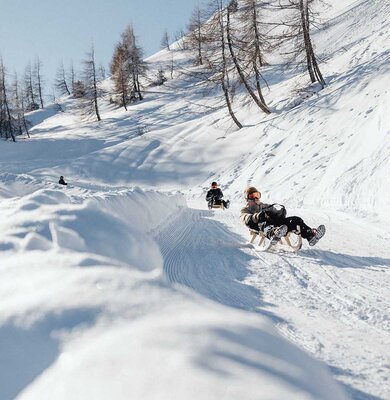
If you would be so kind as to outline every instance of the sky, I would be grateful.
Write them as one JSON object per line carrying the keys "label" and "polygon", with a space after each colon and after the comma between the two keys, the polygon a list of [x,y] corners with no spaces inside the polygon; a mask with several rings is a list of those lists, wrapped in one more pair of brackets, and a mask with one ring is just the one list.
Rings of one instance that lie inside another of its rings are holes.
{"label": "sky", "polygon": [[72,60],[75,68],[79,68],[82,59],[94,42],[96,61],[103,64],[107,69],[112,56],[113,50],[127,24],[132,24],[139,39],[139,43],[144,50],[146,56],[152,55],[160,49],[161,39],[165,30],[173,37],[179,30],[185,28],[194,7],[198,4],[199,0],[70,0],[63,1],[57,0],[0,0],[0,53],[9,73],[16,71],[21,74],[29,61],[33,62],[38,55],[43,64],[43,73],[48,83],[53,81],[56,70],[62,61],[66,67]]}

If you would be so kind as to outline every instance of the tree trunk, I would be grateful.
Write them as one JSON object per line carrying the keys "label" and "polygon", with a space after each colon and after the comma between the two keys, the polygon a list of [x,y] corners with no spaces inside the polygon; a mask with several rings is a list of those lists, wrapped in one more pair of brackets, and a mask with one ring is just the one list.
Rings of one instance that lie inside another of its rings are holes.
{"label": "tree trunk", "polygon": [[305,9],[306,11],[307,4],[306,0],[300,0],[299,5],[300,12],[301,16],[301,24],[303,35],[305,50],[307,67],[311,81],[312,83],[316,82],[316,79],[314,73],[312,64],[312,60],[310,48],[310,43],[309,28],[307,24],[306,15],[307,15]]}
{"label": "tree trunk", "polygon": [[202,52],[202,48],[201,44],[202,40],[201,27],[201,22],[200,11],[198,8],[198,18],[197,23],[198,33],[197,37],[198,47],[198,65],[203,65]]}
{"label": "tree trunk", "polygon": [[[260,109],[267,114],[270,114],[271,112],[265,103],[265,101],[261,102],[258,97],[257,97],[248,83],[246,78],[239,64],[234,51],[231,38],[230,27],[230,12],[228,7],[227,12],[227,27],[226,25],[227,33],[227,41],[230,52],[235,66],[240,78],[244,85],[247,91],[252,98]],[[257,80],[258,84],[259,82],[258,78]],[[258,89],[259,91],[259,86]],[[261,89],[260,92],[261,94]]]}
{"label": "tree trunk", "polygon": [[42,93],[42,86],[40,70],[40,61],[38,58],[37,63],[37,67],[36,65],[37,71],[37,75],[38,93],[42,110],[44,107]]}
{"label": "tree trunk", "polygon": [[96,116],[98,121],[101,121],[101,118],[99,113],[98,104],[98,92],[97,88],[96,69],[94,55],[93,53],[92,65],[93,71],[93,90],[94,90],[93,94],[94,98],[94,104]]}
{"label": "tree trunk", "polygon": [[9,107],[7,98],[7,94],[5,82],[5,74],[4,67],[5,66],[1,65],[1,89],[3,93],[3,104],[4,104],[8,120],[9,132],[14,143],[15,142],[16,142],[15,136],[14,135],[12,123],[12,119]]}
{"label": "tree trunk", "polygon": [[227,63],[225,51],[225,36],[224,32],[223,13],[222,4],[220,1],[219,6],[219,20],[221,39],[221,43],[222,65],[222,69],[221,84],[224,94],[228,110],[231,117],[239,129],[242,129],[242,125],[238,120],[235,115],[233,111],[229,94],[229,90],[225,80],[227,77]]}

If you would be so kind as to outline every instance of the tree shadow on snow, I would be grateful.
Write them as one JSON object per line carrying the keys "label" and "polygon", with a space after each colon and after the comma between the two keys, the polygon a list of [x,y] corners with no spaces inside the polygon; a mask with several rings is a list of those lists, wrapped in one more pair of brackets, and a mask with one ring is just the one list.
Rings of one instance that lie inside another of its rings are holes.
{"label": "tree shadow on snow", "polygon": [[0,398],[3,400],[13,399],[46,369],[55,362],[61,351],[59,338],[54,334],[61,330],[71,331],[74,328],[83,325],[87,326],[93,323],[97,316],[99,310],[93,309],[86,309],[84,310],[71,310],[65,311],[59,314],[51,314],[46,316],[41,320],[31,326],[25,327],[18,326],[12,323],[8,323],[0,327],[0,341],[1,345],[0,362]]}
{"label": "tree shadow on snow", "polygon": [[[271,382],[275,380],[282,382],[297,391],[301,391],[313,399],[322,398],[326,387],[331,381],[320,374],[321,368],[306,352],[292,345],[282,337],[259,327],[245,325],[236,330],[220,328],[211,329],[208,335],[217,337],[215,345],[206,348],[196,360],[199,366],[211,373],[234,381],[238,374],[259,373],[266,376]],[[316,378],[320,376],[324,379],[320,383],[317,379],[310,380],[310,378]],[[312,375],[308,372],[311,368],[314,370]],[[260,392],[259,398],[263,398]],[[337,392],[333,392],[336,397]]]}
{"label": "tree shadow on snow", "polygon": [[[352,387],[340,381],[338,381],[343,387],[344,389],[353,400],[384,400],[386,399],[380,397],[374,396]],[[353,377],[356,375],[353,372],[341,369],[341,368],[333,366],[329,366],[330,370],[332,373],[336,378],[340,376],[348,376]]]}
{"label": "tree shadow on snow", "polygon": [[375,271],[379,268],[390,268],[390,259],[388,258],[375,257],[355,256],[347,254],[340,253],[327,250],[304,250],[297,253],[301,256],[307,258],[318,258],[321,264],[325,264],[332,265],[339,268],[352,268],[369,269],[375,267]]}

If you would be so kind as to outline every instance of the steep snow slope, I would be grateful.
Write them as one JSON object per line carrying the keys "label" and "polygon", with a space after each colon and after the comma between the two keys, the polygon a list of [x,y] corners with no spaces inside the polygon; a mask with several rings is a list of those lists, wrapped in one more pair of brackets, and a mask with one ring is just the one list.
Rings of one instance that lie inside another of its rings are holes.
{"label": "steep snow slope", "polygon": [[[291,91],[295,86],[297,74],[281,74],[271,65],[264,73],[270,84],[271,91],[265,94],[275,112],[266,118],[254,108],[246,98],[238,94],[234,106],[240,119],[246,122],[244,129],[235,131],[220,98],[205,95],[203,89],[188,79],[180,78],[150,92],[144,102],[134,105],[128,113],[112,110],[105,115],[105,121],[102,125],[82,126],[82,138],[77,120],[66,128],[68,138],[76,136],[81,139],[79,148],[67,154],[66,142],[53,141],[53,151],[60,151],[55,171],[86,180],[100,179],[103,184],[111,183],[118,185],[131,183],[173,189],[193,188],[197,197],[209,183],[211,177],[219,179],[228,195],[238,198],[249,182],[260,185],[264,194],[294,206],[300,205],[330,208],[363,213],[379,213],[385,218],[389,213],[387,174],[389,167],[389,127],[385,110],[389,108],[389,97],[386,85],[389,80],[389,4],[379,1],[357,2],[349,9],[330,21],[328,29],[312,35],[320,57],[325,59],[321,66],[328,83],[326,88],[303,102],[302,95],[292,96]],[[57,137],[57,130],[70,115],[64,113],[61,118],[57,116],[46,120],[38,129],[47,132],[32,141],[39,152],[40,141]],[[171,55],[163,51],[150,58],[152,69],[171,62]],[[172,52],[176,65],[188,64],[182,53]],[[14,158],[14,148],[9,155],[9,159]],[[203,181],[201,191],[196,187]]]}
{"label": "steep snow slope", "polygon": [[[219,97],[178,73],[164,86],[148,90],[144,101],[133,105],[127,113],[102,103],[102,123],[82,122],[75,114],[72,99],[63,100],[64,113],[51,109],[32,113],[32,138],[14,143],[0,142],[0,208],[2,235],[0,239],[0,291],[3,305],[0,315],[0,340],[7,345],[1,356],[0,397],[28,399],[126,398],[259,398],[341,399],[345,396],[329,375],[329,369],[354,399],[384,399],[390,396],[388,380],[389,246],[388,222],[389,119],[384,113],[389,107],[389,3],[375,1],[339,2],[327,30],[313,35],[329,86],[308,98],[290,94],[299,75],[269,66],[265,73],[272,89],[266,95],[274,113],[265,118],[238,92],[234,106],[245,127],[236,132]],[[305,249],[296,256],[254,253],[244,245],[247,233],[236,219],[246,184],[258,185],[266,201],[279,201],[312,224],[324,220],[329,232],[314,250]],[[234,209],[223,214],[204,211],[204,192],[211,180],[219,180]],[[176,65],[189,66],[185,54],[161,52],[149,59],[152,70],[171,62],[172,54]],[[279,336],[272,324],[287,338],[327,364],[328,369]],[[71,185],[64,189],[55,183],[62,174]],[[136,184],[159,192],[133,189]],[[178,190],[182,191],[192,207],[188,208]]]}

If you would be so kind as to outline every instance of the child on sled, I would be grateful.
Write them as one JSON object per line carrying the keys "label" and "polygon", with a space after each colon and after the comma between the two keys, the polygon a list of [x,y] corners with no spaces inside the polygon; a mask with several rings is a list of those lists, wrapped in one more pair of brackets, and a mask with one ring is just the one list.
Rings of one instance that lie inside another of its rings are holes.
{"label": "child on sled", "polygon": [[247,203],[245,207],[241,209],[241,219],[249,229],[259,232],[263,232],[266,237],[275,243],[289,232],[299,233],[303,239],[307,239],[310,246],[314,246],[322,237],[325,233],[325,226],[321,225],[317,228],[312,228],[305,224],[301,217],[295,216],[286,217],[286,210],[283,205],[275,204],[266,204],[261,202],[261,193],[254,187],[250,187],[245,190],[245,195]]}
{"label": "child on sled", "polygon": [[229,209],[230,202],[229,200],[225,201],[224,199],[223,201],[223,193],[221,189],[218,186],[217,182],[211,182],[211,187],[208,191],[206,195],[206,200],[208,203],[209,208],[212,208],[214,204],[215,205],[219,205],[223,204],[223,207],[227,209],[228,207]]}

